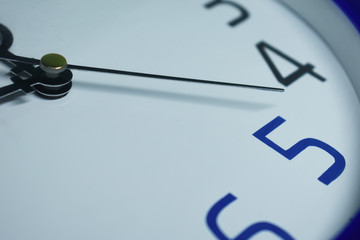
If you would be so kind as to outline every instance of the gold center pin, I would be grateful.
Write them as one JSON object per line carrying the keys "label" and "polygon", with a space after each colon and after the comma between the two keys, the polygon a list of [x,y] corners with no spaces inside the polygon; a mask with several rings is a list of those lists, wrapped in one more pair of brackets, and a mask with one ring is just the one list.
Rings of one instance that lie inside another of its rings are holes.
{"label": "gold center pin", "polygon": [[43,56],[40,61],[40,65],[41,69],[45,72],[46,76],[50,78],[54,78],[58,77],[58,75],[67,69],[67,63],[66,59],[62,55],[54,53],[50,53]]}

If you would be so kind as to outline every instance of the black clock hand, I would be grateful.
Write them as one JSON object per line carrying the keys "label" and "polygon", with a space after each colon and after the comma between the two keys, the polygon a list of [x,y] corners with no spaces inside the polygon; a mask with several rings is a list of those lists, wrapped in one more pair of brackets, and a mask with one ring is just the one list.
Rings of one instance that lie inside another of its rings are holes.
{"label": "black clock hand", "polygon": [[[70,64],[62,67],[75,70],[81,70],[99,72],[115,74],[134,76],[150,78],[154,78],[161,79],[177,81],[189,82],[198,83],[219,85],[237,87],[248,88],[271,91],[282,92],[284,91],[284,89],[271,87],[242,84],[216,81],[200,79],[179,77],[173,76],[154,74],[145,73],[128,71],[111,69],[92,67],[87,66],[73,65]],[[41,60],[19,56],[13,55],[6,56],[0,54],[0,59],[16,62],[18,62],[35,65],[41,65]]]}
{"label": "black clock hand", "polygon": [[0,49],[0,60],[6,60],[8,61],[21,63],[35,65],[40,65],[40,60],[37,59],[20,56],[13,54],[7,50],[4,50]]}
{"label": "black clock hand", "polygon": [[40,60],[14,55],[1,45],[0,46],[0,60],[6,60],[11,66],[11,72],[15,75],[10,78],[14,83],[0,88],[0,98],[2,98],[13,94],[17,92],[30,93],[35,92],[44,98],[53,99],[59,98],[65,96],[71,88],[72,84],[71,80],[72,78],[72,74],[70,70],[66,70],[66,68],[60,69],[55,68],[53,69],[49,69],[50,72],[54,70],[62,74],[52,75],[53,79],[47,76],[52,74],[45,73],[42,68],[36,65],[41,65]]}
{"label": "black clock hand", "polygon": [[[33,86],[39,84],[38,77],[41,72],[34,67],[34,65],[26,63],[23,63],[24,59],[12,54],[8,50],[3,48],[3,46],[0,46],[0,56],[6,56],[6,58],[17,59],[17,61],[12,61],[8,60],[11,66],[11,71],[14,75],[11,78],[13,84],[8,85],[0,88],[0,98],[8,96],[14,93],[22,91],[24,93],[31,93],[35,91]],[[29,59],[25,59],[27,62],[32,61]],[[26,81],[24,78],[21,77],[26,77]],[[34,62],[35,65],[35,61]]]}
{"label": "black clock hand", "polygon": [[117,74],[134,76],[151,78],[164,79],[168,80],[188,82],[208,84],[228,86],[236,87],[251,88],[260,90],[275,91],[282,92],[285,90],[281,88],[278,88],[268,87],[262,86],[250,85],[216,81],[200,79],[188,78],[172,76],[145,73],[110,69],[100,68],[84,66],[74,65],[68,65],[68,69],[72,69],[90,71]]}

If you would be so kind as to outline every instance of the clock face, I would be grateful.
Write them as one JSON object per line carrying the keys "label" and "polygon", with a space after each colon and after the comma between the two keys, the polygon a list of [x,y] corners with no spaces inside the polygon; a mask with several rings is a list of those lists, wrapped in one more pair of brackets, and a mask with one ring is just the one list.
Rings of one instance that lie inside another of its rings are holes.
{"label": "clock face", "polygon": [[[359,208],[360,193],[358,187],[359,177],[360,105],[354,89],[342,66],[325,42],[300,18],[278,1],[261,0],[255,1],[166,1],[66,1],[6,1],[0,10],[1,24],[11,31],[14,40],[9,50],[13,54],[40,59],[45,54],[55,52],[62,54],[72,64],[236,83],[284,88],[284,93],[214,85],[171,81],[86,71],[73,70],[72,88],[66,96],[55,100],[44,99],[36,94],[17,93],[0,99],[0,239],[249,239],[252,235],[256,239],[330,239],[344,227]],[[5,62],[0,65],[0,87],[12,85],[10,70],[22,64]],[[19,73],[24,84],[28,84],[29,74]],[[3,45],[9,35],[3,31],[0,39]]]}

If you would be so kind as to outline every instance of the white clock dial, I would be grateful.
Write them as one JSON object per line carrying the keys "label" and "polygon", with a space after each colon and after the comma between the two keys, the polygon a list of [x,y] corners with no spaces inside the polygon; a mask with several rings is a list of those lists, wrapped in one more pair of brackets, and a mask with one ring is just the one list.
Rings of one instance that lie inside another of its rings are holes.
{"label": "white clock dial", "polygon": [[[285,88],[283,93],[240,88],[170,81],[85,71],[73,70],[72,88],[66,96],[55,100],[44,99],[34,94],[17,93],[0,99],[0,239],[185,239],[259,239],[330,239],[344,227],[359,208],[358,173],[360,104],[350,80],[329,46],[310,26],[279,1],[260,0],[254,1],[112,1],[98,2],[60,1],[5,1],[0,9],[1,23],[11,31],[14,41],[9,51],[17,55],[38,58],[47,53],[56,52],[64,55],[69,63],[82,65],[254,85]],[[12,84],[9,65],[0,65],[0,86]]]}

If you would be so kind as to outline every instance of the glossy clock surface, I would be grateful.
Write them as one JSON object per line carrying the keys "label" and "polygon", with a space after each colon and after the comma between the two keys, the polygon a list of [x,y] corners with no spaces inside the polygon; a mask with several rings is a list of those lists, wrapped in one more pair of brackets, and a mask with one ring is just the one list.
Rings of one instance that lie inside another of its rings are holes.
{"label": "glossy clock surface", "polygon": [[[17,93],[0,99],[0,239],[238,239],[332,239],[344,228],[359,208],[360,193],[358,188],[359,176],[360,105],[356,90],[342,63],[325,40],[313,28],[281,1],[203,1],[135,0],[129,1],[2,1],[0,23],[11,31],[14,39],[9,51],[14,54],[38,59],[48,53],[56,52],[64,55],[69,63],[82,65],[228,82],[284,88],[283,93],[250,89],[200,84],[73,70],[72,88],[64,98],[48,100],[34,94]],[[13,84],[11,71],[17,63],[5,61],[0,66],[0,87]],[[25,85],[31,72],[20,73]]]}

